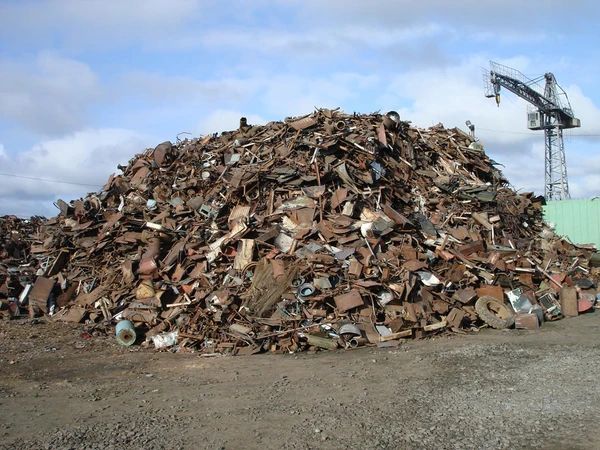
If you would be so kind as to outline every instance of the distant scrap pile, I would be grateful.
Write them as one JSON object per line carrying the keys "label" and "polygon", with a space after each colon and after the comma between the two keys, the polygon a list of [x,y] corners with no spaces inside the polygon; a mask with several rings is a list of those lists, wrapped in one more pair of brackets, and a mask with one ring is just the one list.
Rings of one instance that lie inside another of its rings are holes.
{"label": "distant scrap pile", "polygon": [[60,214],[34,231],[29,252],[42,262],[36,280],[21,279],[20,292],[2,290],[5,315],[50,314],[58,320],[89,323],[98,329],[116,322],[126,323],[130,333],[158,346],[212,353],[246,354],[264,351],[284,352],[366,345],[393,346],[403,339],[448,331],[463,332],[486,323],[494,327],[537,327],[543,322],[594,307],[597,270],[588,266],[592,250],[571,245],[543,227],[541,206],[544,198],[514,192],[476,141],[459,129],[412,127],[395,113],[360,115],[322,109],[306,116],[254,127],[241,118],[239,130],[173,143],[165,142],[132,159],[119,175],[111,175],[102,191],[69,203],[59,200]]}
{"label": "distant scrap pile", "polygon": [[20,309],[17,303],[9,300],[20,296],[25,286],[35,281],[37,269],[40,265],[40,261],[31,257],[30,249],[32,240],[39,232],[41,226],[45,223],[46,219],[42,217],[33,217],[29,219],[22,219],[15,216],[2,216],[0,222],[0,317],[4,315],[10,317],[20,315]]}

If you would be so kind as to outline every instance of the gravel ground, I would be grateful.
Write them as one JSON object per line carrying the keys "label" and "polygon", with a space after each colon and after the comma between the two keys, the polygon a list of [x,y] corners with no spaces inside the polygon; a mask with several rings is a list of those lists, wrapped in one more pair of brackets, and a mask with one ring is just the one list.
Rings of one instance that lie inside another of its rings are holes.
{"label": "gravel ground", "polygon": [[600,433],[595,424],[599,401],[600,351],[596,343],[600,322],[600,315],[590,314],[545,325],[540,331],[506,331],[484,330],[475,334],[408,342],[394,349],[363,349],[344,352],[206,359],[194,354],[172,354],[118,346],[110,336],[82,340],[80,328],[45,322],[0,322],[0,407],[3,412],[0,448],[10,449],[424,449],[600,449]]}

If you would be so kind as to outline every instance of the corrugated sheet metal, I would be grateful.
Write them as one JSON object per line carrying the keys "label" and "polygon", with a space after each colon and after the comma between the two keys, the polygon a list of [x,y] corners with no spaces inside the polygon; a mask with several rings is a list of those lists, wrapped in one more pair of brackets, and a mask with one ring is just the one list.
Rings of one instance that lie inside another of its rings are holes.
{"label": "corrugated sheet metal", "polygon": [[596,244],[597,248],[600,248],[600,198],[585,200],[569,200],[549,202],[544,208],[544,217],[546,222],[550,224],[554,224],[556,233],[562,236],[568,236],[573,243],[580,244]]}

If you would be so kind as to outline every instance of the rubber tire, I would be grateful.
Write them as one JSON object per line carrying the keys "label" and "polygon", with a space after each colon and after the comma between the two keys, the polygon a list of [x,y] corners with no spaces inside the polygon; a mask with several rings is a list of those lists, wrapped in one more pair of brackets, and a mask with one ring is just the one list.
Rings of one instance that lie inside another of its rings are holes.
{"label": "rubber tire", "polygon": [[[475,308],[477,314],[480,318],[483,321],[491,327],[497,329],[506,329],[512,327],[515,322],[515,315],[509,307],[497,299],[491,296],[482,296],[476,301]],[[490,306],[496,310],[502,310],[505,317],[500,317],[494,313],[494,311],[490,310]]]}

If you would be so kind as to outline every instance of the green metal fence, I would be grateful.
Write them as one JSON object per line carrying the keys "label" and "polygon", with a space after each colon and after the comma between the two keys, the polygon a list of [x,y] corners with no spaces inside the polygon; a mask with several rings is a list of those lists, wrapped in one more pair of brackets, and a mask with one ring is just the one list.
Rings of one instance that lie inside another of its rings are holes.
{"label": "green metal fence", "polygon": [[566,200],[549,202],[544,208],[544,217],[546,222],[555,225],[555,230],[558,235],[564,236],[568,236],[573,243],[580,244],[596,244],[596,247],[600,249],[600,198],[596,197],[592,199],[580,200]]}

